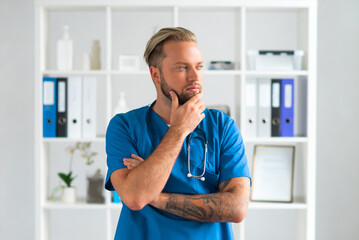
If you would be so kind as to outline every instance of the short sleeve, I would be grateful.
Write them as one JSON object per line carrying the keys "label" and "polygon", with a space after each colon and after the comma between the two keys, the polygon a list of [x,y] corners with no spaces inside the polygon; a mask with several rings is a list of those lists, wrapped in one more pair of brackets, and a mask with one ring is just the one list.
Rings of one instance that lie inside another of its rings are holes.
{"label": "short sleeve", "polygon": [[251,179],[248,167],[247,160],[245,153],[245,149],[242,136],[241,135],[238,127],[233,119],[230,119],[224,129],[223,139],[221,144],[220,167],[220,177],[219,181],[220,183],[231,178],[238,177],[247,177],[251,180]]}
{"label": "short sleeve", "polygon": [[106,143],[107,165],[108,168],[107,173],[105,187],[108,190],[113,191],[114,189],[110,179],[111,174],[115,171],[126,167],[123,163],[123,158],[130,158],[131,154],[135,154],[138,155],[137,150],[131,136],[130,132],[129,125],[123,114],[118,114],[113,118],[112,118],[108,126],[106,133]]}

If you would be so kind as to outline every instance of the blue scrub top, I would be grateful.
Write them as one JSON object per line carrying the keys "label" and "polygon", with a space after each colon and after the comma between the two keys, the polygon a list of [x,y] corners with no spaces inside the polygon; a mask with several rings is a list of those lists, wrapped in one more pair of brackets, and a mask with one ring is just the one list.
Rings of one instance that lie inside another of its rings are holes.
{"label": "blue scrub top", "polygon": [[[205,176],[205,181],[187,177],[188,169],[187,148],[186,139],[163,191],[169,193],[196,194],[205,194],[218,192],[218,187],[221,182],[234,177],[246,177],[250,178],[244,146],[242,137],[234,120],[224,113],[217,110],[205,109],[205,117],[197,127],[205,131],[208,147]],[[133,211],[124,204],[121,213],[116,232],[115,239],[127,240],[162,239],[191,239],[195,240],[216,239],[233,239],[231,223],[204,223],[185,219],[168,213],[148,205],[139,211]],[[118,114],[110,121],[106,135],[106,146],[108,170],[106,180],[105,189],[114,191],[110,178],[111,174],[116,170],[127,167],[123,164],[123,158],[130,158],[131,154],[135,154],[145,159],[152,153],[166,133],[169,127],[149,105],[123,114]],[[190,147],[191,171],[193,175],[201,175],[203,171],[204,157],[204,148],[203,141],[199,136],[203,137],[203,133],[199,130],[195,130]]]}

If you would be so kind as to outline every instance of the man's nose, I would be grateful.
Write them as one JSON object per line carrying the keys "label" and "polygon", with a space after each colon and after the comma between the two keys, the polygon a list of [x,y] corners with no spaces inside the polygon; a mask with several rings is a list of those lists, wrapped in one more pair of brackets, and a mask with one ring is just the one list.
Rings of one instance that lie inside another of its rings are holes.
{"label": "man's nose", "polygon": [[191,81],[199,81],[200,79],[200,70],[197,70],[195,66],[191,66],[189,69],[188,74],[188,80]]}

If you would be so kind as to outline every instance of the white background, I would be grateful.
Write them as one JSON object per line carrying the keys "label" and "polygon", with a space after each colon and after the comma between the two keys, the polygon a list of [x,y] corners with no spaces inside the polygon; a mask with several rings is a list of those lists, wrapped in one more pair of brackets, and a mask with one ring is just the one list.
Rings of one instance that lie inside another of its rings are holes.
{"label": "white background", "polygon": [[[344,239],[359,239],[359,229],[356,224],[359,220],[359,173],[358,141],[359,131],[359,80],[359,16],[357,12],[359,8],[359,1],[355,0],[338,1],[334,0],[319,0],[318,23],[318,90],[317,155],[317,240]],[[35,188],[34,163],[34,75],[34,9],[32,0],[0,0],[0,162],[0,239],[34,239],[35,224],[34,197]]]}

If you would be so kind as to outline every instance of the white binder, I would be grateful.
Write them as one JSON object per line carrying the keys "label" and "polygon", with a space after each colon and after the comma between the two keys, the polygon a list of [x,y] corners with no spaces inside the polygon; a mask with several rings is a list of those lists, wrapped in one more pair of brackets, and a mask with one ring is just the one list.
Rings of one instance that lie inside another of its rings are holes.
{"label": "white binder", "polygon": [[266,138],[267,137],[271,137],[271,79],[258,79],[258,86],[257,90],[258,100],[258,121],[257,119],[258,125],[258,131],[257,133],[258,137]]}
{"label": "white binder", "polygon": [[245,136],[248,137],[256,137],[257,135],[257,79],[248,79],[247,78],[245,88],[246,86],[245,93],[246,91],[245,106]]}
{"label": "white binder", "polygon": [[82,105],[82,78],[78,76],[72,76],[68,78],[68,123],[67,128],[68,126],[68,137],[71,138],[81,138],[82,134],[81,132],[82,130],[82,109],[81,111]]}
{"label": "white binder", "polygon": [[82,137],[85,138],[95,138],[96,136],[96,126],[97,126],[96,122],[97,100],[96,92],[97,88],[97,81],[95,77],[84,77],[83,80],[83,89],[82,114],[83,118],[82,119]]}

